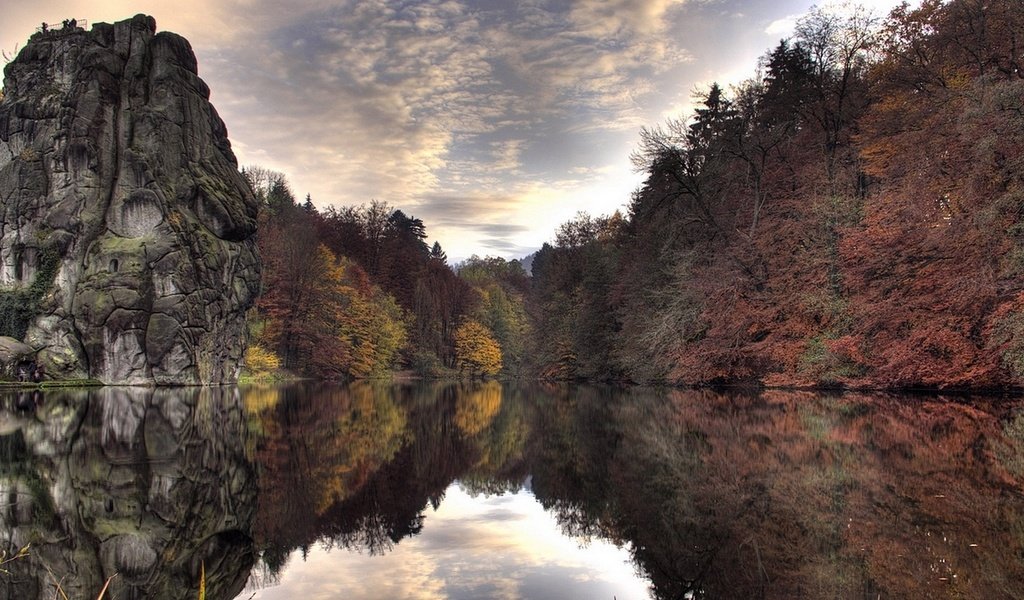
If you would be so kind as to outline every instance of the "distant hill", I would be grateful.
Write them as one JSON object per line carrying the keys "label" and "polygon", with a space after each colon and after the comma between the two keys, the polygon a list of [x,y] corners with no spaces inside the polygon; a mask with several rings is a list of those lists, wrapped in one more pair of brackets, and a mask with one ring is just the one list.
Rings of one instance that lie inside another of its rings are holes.
{"label": "distant hill", "polygon": [[536,251],[518,260],[520,264],[527,273],[532,276],[532,268],[533,262],[537,253]]}

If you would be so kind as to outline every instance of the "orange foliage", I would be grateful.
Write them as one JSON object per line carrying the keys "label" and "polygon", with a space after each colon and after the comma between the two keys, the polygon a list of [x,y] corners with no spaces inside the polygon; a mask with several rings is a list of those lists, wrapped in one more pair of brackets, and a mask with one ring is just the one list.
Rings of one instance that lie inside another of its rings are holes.
{"label": "orange foliage", "polygon": [[[731,101],[713,86],[692,118],[642,132],[639,158],[649,176],[615,235],[584,245],[543,250],[535,264],[537,331],[551,332],[545,360],[553,365],[558,344],[570,343],[574,366],[598,363],[579,374],[608,373],[635,379],[665,379],[680,383],[758,383],[767,385],[970,388],[1019,387],[1024,381],[1024,316],[1018,299],[1024,294],[1024,193],[1024,13],[1018,0],[926,0],[919,9],[896,9],[879,36],[842,17],[815,12],[797,28],[798,35],[766,56],[766,75],[741,86]],[[830,64],[827,56],[846,56],[845,62]],[[579,316],[598,313],[606,324]],[[821,43],[837,52],[815,54]],[[585,339],[580,330],[600,332]]]}

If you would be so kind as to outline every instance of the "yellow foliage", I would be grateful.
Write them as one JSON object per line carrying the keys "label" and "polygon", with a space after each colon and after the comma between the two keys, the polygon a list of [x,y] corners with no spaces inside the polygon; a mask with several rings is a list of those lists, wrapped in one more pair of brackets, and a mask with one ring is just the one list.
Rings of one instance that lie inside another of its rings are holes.
{"label": "yellow foliage", "polygon": [[469,319],[455,331],[456,360],[459,371],[468,371],[470,375],[496,375],[502,367],[502,355],[500,347],[489,330],[478,322]]}
{"label": "yellow foliage", "polygon": [[458,390],[457,394],[455,422],[459,429],[468,435],[476,435],[490,425],[501,408],[502,398],[502,389],[500,384],[494,380],[475,386],[468,391]]}
{"label": "yellow foliage", "polygon": [[246,351],[244,358],[244,362],[247,370],[255,376],[266,375],[280,368],[280,359],[272,352],[258,344],[251,344]]}
{"label": "yellow foliage", "polygon": [[254,415],[267,411],[277,405],[280,400],[280,390],[276,387],[267,386],[254,388],[247,390],[243,397],[244,406],[247,412]]}
{"label": "yellow foliage", "polygon": [[339,289],[339,303],[342,308],[339,317],[339,334],[348,349],[350,357],[348,373],[355,377],[378,377],[386,375],[407,339],[406,326],[407,316],[391,295],[385,293],[376,286],[364,284],[360,285],[360,277],[355,264],[343,256],[339,261],[342,285]]}
{"label": "yellow foliage", "polygon": [[321,448],[330,459],[324,460],[313,468],[313,472],[321,483],[316,503],[316,514],[321,514],[336,502],[343,500],[351,494],[360,475],[368,469],[375,469],[395,456],[407,440],[407,414],[395,401],[389,387],[373,382],[355,382],[344,391],[348,405],[347,410],[340,410],[326,448]]}

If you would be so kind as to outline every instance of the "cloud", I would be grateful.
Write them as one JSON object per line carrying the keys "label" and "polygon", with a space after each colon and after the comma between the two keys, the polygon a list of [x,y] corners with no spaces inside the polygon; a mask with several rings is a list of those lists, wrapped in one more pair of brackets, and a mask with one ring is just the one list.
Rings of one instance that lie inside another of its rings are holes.
{"label": "cloud", "polygon": [[517,195],[478,191],[473,193],[462,195],[434,194],[425,196],[416,207],[416,211],[430,213],[432,222],[441,225],[457,225],[471,227],[479,224],[482,219],[516,209],[522,205],[523,199]]}
{"label": "cloud", "polygon": [[782,38],[786,38],[792,35],[795,29],[797,21],[804,15],[801,14],[791,14],[773,21],[765,28],[764,33]]}
{"label": "cloud", "polygon": [[[113,21],[141,11],[155,15],[159,28],[185,34],[197,52],[201,76],[206,80],[242,164],[256,163],[286,173],[298,197],[310,193],[317,206],[360,204],[377,198],[420,216],[451,256],[534,247],[550,237],[559,222],[583,209],[598,214],[625,204],[635,183],[628,161],[639,127],[660,121],[669,108],[683,106],[695,83],[753,71],[756,58],[771,42],[758,24],[768,24],[769,35],[782,35],[811,0],[751,3],[740,0],[526,0],[515,2],[484,0],[298,0],[290,3],[265,0],[41,0],[5,8],[0,36],[8,50],[42,21],[71,17]],[[479,224],[507,226],[481,230]]]}
{"label": "cloud", "polygon": [[594,38],[605,38],[628,37],[636,34],[647,35],[657,35],[663,33],[666,26],[664,18],[666,13],[671,6],[684,4],[682,0],[582,0],[574,3],[570,11],[570,19],[576,26],[575,31]]}
{"label": "cloud", "polygon": [[[312,188],[315,203],[360,203],[376,197],[398,205],[426,205],[430,198],[466,189],[521,187],[524,181],[552,181],[563,174],[523,170],[537,145],[531,141],[557,127],[567,133],[614,131],[630,133],[646,121],[641,99],[655,88],[652,77],[685,54],[664,35],[671,1],[597,3],[585,1],[561,8],[538,2],[482,8],[451,0],[422,2],[404,5],[366,0],[334,6],[313,2],[295,8],[255,2],[248,5],[247,44],[217,50],[217,58],[206,67],[213,78],[227,83],[217,95],[234,136],[247,141],[238,148],[244,159],[250,149],[260,148],[256,157],[278,164],[291,163],[288,173],[299,193]],[[256,24],[269,23],[262,31]]]}

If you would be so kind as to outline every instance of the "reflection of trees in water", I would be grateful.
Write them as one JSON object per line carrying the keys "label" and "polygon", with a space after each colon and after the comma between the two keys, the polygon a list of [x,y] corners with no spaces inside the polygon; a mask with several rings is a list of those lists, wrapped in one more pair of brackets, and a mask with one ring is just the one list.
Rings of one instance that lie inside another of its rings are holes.
{"label": "reflection of trees in water", "polygon": [[572,536],[600,536],[629,546],[639,568],[650,577],[657,597],[762,597],[916,598],[946,596],[1020,598],[1024,579],[1024,417],[945,401],[850,394],[832,398],[808,393],[721,394],[716,392],[435,383],[419,385],[362,384],[344,388],[317,387],[283,388],[279,400],[254,399],[257,428],[265,432],[256,449],[262,469],[259,538],[267,562],[278,569],[291,550],[317,543],[382,552],[423,527],[425,507],[438,505],[446,488],[456,479],[472,494],[518,490],[530,474],[534,494]]}
{"label": "reflection of trees in water", "polygon": [[501,388],[492,383],[493,389],[499,392],[500,408],[486,427],[480,429],[471,439],[478,450],[474,464],[464,473],[458,476],[462,487],[471,494],[499,494],[518,491],[529,474],[527,459],[529,435],[528,425],[529,413],[528,406],[529,396],[523,388],[514,386]]}
{"label": "reflection of trees in water", "polygon": [[[413,386],[360,382],[343,387],[318,385],[282,387],[277,401],[266,403],[265,394],[253,402],[263,436],[256,449],[261,467],[261,500],[256,529],[264,549],[264,558],[274,571],[280,568],[291,550],[317,544],[369,550],[372,554],[386,551],[403,538],[421,532],[426,506],[438,507],[450,483],[470,472],[479,475],[480,482],[515,478],[517,486],[526,473],[509,465],[522,463],[523,419],[521,411],[509,410],[502,401],[502,386],[496,382],[436,383]],[[481,483],[481,489],[495,490],[495,486]]]}
{"label": "reflection of trees in water", "polygon": [[363,485],[369,475],[394,456],[406,436],[405,412],[398,408],[388,386],[362,382],[346,387],[319,385],[281,388],[280,397],[273,403],[264,402],[265,392],[259,389],[247,390],[247,395],[256,393],[261,401],[247,404],[255,408],[262,433],[256,452],[261,468],[259,505],[256,532],[260,539],[278,541],[277,546],[304,546],[315,542],[325,511]]}
{"label": "reflection of trees in water", "polygon": [[502,404],[502,393],[501,384],[495,381],[488,381],[473,385],[460,385],[458,389],[461,393],[456,393],[456,405],[455,422],[459,429],[467,436],[475,436],[491,425]]}
{"label": "reflection of trees in water", "polygon": [[[1024,597],[1021,524],[1024,507],[1021,479],[1006,467],[1022,452],[1021,440],[1005,435],[999,419],[988,411],[948,402],[901,401],[858,394],[826,399],[809,394],[775,392],[752,396],[723,395],[711,392],[673,392],[668,397],[636,390],[612,406],[593,389],[570,392],[561,402],[572,407],[567,417],[542,421],[557,431],[543,433],[548,450],[534,467],[534,487],[541,502],[554,507],[567,530],[629,541],[638,564],[650,576],[658,597],[821,597]],[[604,442],[570,441],[579,433]],[[593,425],[603,410],[608,412],[601,425]]]}
{"label": "reflection of trees in water", "polygon": [[579,389],[567,387],[553,390],[554,396],[545,399],[537,409],[534,429],[536,436],[530,458],[533,491],[545,509],[554,511],[567,534],[584,537],[608,534],[600,526],[600,520],[593,518],[608,512],[605,505],[611,493],[607,459],[615,453],[619,445],[619,436],[613,414],[617,390],[613,388],[585,388],[582,394]]}
{"label": "reflection of trees in water", "polygon": [[[31,558],[8,564],[11,574],[0,579],[11,598],[53,598],[55,582],[72,598],[95,598],[107,578],[117,572],[106,595],[113,598],[193,598],[199,583],[200,564],[205,564],[209,597],[229,597],[241,590],[254,559],[249,534],[255,498],[254,474],[245,455],[246,423],[239,397],[228,389],[183,389],[103,388],[95,391],[46,391],[29,411],[0,411],[0,422],[19,422],[0,436],[0,487],[12,501],[0,509],[0,538],[8,549],[31,543]],[[24,406],[14,395],[2,398],[6,407]]]}

